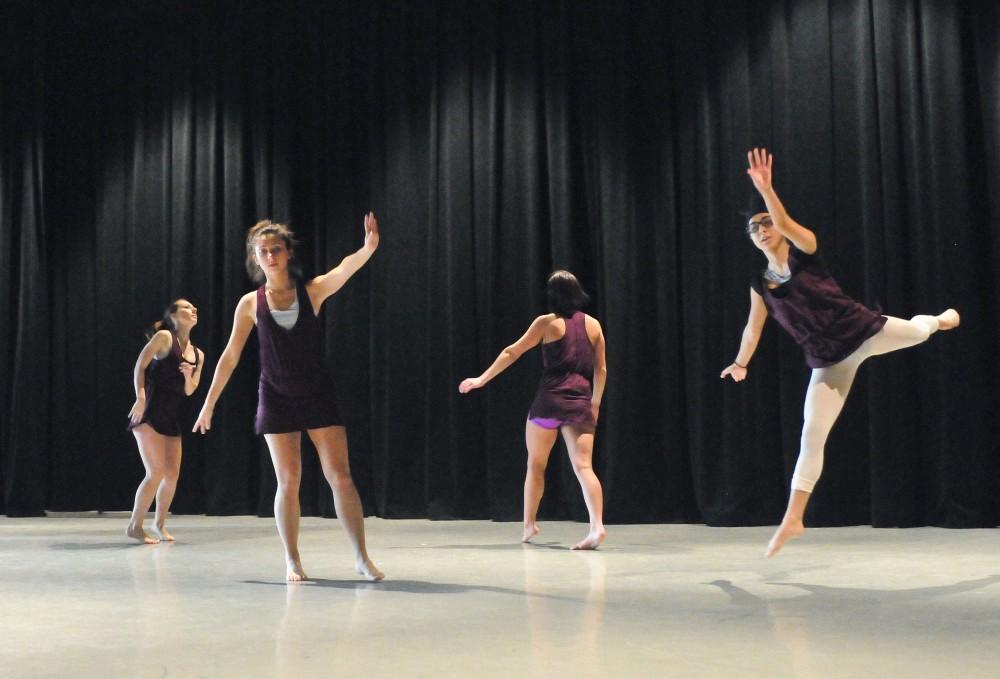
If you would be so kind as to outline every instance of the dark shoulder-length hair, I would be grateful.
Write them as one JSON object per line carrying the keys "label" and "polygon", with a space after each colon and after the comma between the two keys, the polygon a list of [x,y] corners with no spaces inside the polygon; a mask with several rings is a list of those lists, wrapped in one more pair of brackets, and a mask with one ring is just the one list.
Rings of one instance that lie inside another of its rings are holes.
{"label": "dark shoulder-length hair", "polygon": [[157,332],[164,329],[176,334],[177,330],[172,318],[172,314],[176,313],[178,308],[178,303],[182,298],[177,298],[165,308],[160,319],[153,323],[145,332],[145,336],[147,340],[151,340]]}
{"label": "dark shoulder-length hair", "polygon": [[[255,260],[254,251],[257,239],[271,235],[280,237],[284,242],[289,254],[293,255],[298,242],[293,231],[286,224],[265,219],[258,222],[248,230],[246,238],[246,271],[253,282],[260,283],[265,279],[264,273]],[[295,258],[291,256],[288,266],[289,274],[293,279],[298,280],[302,278],[302,270]]]}
{"label": "dark shoulder-length hair", "polygon": [[570,318],[575,312],[580,310],[589,303],[590,298],[582,288],[577,279],[572,273],[564,270],[555,270],[549,277],[547,283],[547,298],[549,311],[563,318]]}

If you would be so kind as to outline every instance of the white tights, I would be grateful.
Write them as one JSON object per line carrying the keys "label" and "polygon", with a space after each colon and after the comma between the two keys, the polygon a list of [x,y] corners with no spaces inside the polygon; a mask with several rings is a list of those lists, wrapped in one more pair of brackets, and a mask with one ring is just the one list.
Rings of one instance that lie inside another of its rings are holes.
{"label": "white tights", "polygon": [[799,490],[811,493],[822,472],[825,443],[832,428],[842,409],[859,367],[864,360],[870,357],[910,347],[923,342],[940,327],[936,316],[919,315],[907,320],[889,316],[884,327],[845,359],[829,367],[813,369],[811,379],[805,396],[803,425],[800,451],[792,479],[792,490]]}

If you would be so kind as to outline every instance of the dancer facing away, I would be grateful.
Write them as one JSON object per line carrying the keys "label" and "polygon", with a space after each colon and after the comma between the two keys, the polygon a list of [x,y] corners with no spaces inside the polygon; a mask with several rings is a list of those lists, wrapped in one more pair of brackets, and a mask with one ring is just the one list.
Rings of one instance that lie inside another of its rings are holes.
{"label": "dancer facing away", "polygon": [[821,474],[825,442],[844,404],[858,368],[865,359],[920,344],[936,331],[953,329],[959,325],[960,315],[952,308],[936,316],[919,315],[907,320],[878,314],[845,295],[831,275],[818,250],[815,234],[789,217],[772,186],[772,156],[761,148],[748,152],[748,174],[768,209],[751,217],[747,229],[752,242],[766,256],[767,266],[751,280],[749,317],[736,358],[719,376],[739,382],[745,379],[764,324],[770,313],[803,349],[812,374],[805,396],[804,419],[799,454],[793,475],[789,502],[783,520],[768,544],[766,556],[774,556],[787,541],[804,533],[803,516],[813,488]]}
{"label": "dancer facing away", "polygon": [[579,310],[590,300],[573,274],[562,270],[551,273],[546,286],[550,312],[535,319],[522,337],[504,349],[490,367],[478,377],[464,379],[458,389],[463,394],[483,386],[516,361],[529,349],[541,343],[544,366],[542,379],[528,415],[525,433],[528,457],[524,491],[524,527],[522,541],[529,542],[539,531],[535,517],[544,489],[544,475],[551,450],[561,429],[575,473],[581,485],[589,514],[590,526],[587,536],[571,549],[595,549],[605,540],[602,487],[592,468],[594,433],[607,376],[604,336],[599,321]]}
{"label": "dancer facing away", "polygon": [[373,212],[364,217],[364,245],[326,273],[304,282],[294,259],[295,234],[285,225],[264,220],[249,229],[246,240],[247,269],[254,282],[264,282],[257,290],[245,294],[237,304],[232,333],[217,366],[206,400],[193,429],[204,433],[210,429],[214,407],[237,364],[252,328],[257,327],[261,370],[255,432],[265,436],[277,478],[274,510],[278,531],[285,550],[288,582],[306,580],[298,549],[300,517],[299,488],[301,476],[301,432],[305,430],[315,446],[326,479],[333,493],[336,511],[354,549],[356,571],[370,581],[383,580],[384,574],[373,564],[366,551],[362,505],[350,473],[346,430],[339,412],[332,378],[324,362],[319,313],[325,300],[339,290],[370,258],[379,244],[378,225]]}
{"label": "dancer facing away", "polygon": [[[166,308],[161,319],[154,324],[135,365],[133,377],[136,400],[129,413],[129,429],[135,437],[146,473],[136,492],[132,514],[126,532],[126,536],[148,544],[175,540],[165,528],[165,520],[176,489],[182,454],[181,429],[177,418],[183,397],[191,395],[198,388],[204,359],[204,353],[190,342],[190,331],[197,323],[197,310],[189,300],[178,299]],[[143,530],[143,520],[155,496],[156,503],[152,537]]]}

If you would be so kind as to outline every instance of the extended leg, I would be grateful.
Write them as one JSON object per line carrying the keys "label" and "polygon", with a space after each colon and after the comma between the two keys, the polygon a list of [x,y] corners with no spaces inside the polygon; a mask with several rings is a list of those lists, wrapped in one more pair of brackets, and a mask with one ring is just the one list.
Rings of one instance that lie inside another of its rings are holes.
{"label": "extended leg", "polygon": [[528,456],[524,488],[523,511],[523,529],[522,542],[529,542],[539,531],[536,521],[538,507],[544,491],[545,480],[544,475],[550,453],[557,437],[558,429],[546,429],[530,421],[526,423],[525,437]]}
{"label": "extended leg", "polygon": [[297,433],[264,434],[269,449],[277,480],[277,487],[274,504],[275,518],[279,534],[285,550],[286,562],[286,580],[291,581],[300,581],[307,578],[302,566],[297,544],[298,538],[301,512],[299,496],[302,469],[300,448],[301,436]]}
{"label": "extended leg", "polygon": [[594,433],[582,431],[572,427],[563,427],[562,432],[575,473],[581,486],[588,511],[590,524],[588,535],[573,547],[573,549],[595,549],[604,541],[606,534],[603,522],[603,496],[601,484],[592,468],[592,458],[594,439]]}
{"label": "extended leg", "polygon": [[784,518],[769,543],[765,554],[769,557],[777,553],[787,540],[800,536],[804,531],[803,516],[814,487],[822,472],[825,442],[844,405],[861,361],[859,356],[852,355],[843,361],[827,368],[814,369],[806,394],[804,408],[804,420],[800,445],[800,450],[792,480],[792,490]]}
{"label": "extended leg", "polygon": [[365,538],[363,508],[350,472],[346,429],[342,426],[333,426],[308,431],[309,435],[316,447],[324,474],[332,490],[337,514],[354,549],[355,563],[355,570],[370,581],[378,581],[384,579],[384,574],[376,567],[367,554]]}

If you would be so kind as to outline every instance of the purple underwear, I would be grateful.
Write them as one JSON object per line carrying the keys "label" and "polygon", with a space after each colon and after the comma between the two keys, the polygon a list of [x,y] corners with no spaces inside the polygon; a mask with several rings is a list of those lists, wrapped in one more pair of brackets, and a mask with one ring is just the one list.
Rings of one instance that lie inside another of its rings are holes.
{"label": "purple underwear", "polygon": [[529,421],[542,428],[550,430],[559,428],[564,423],[560,419],[550,418],[535,417],[530,419]]}

